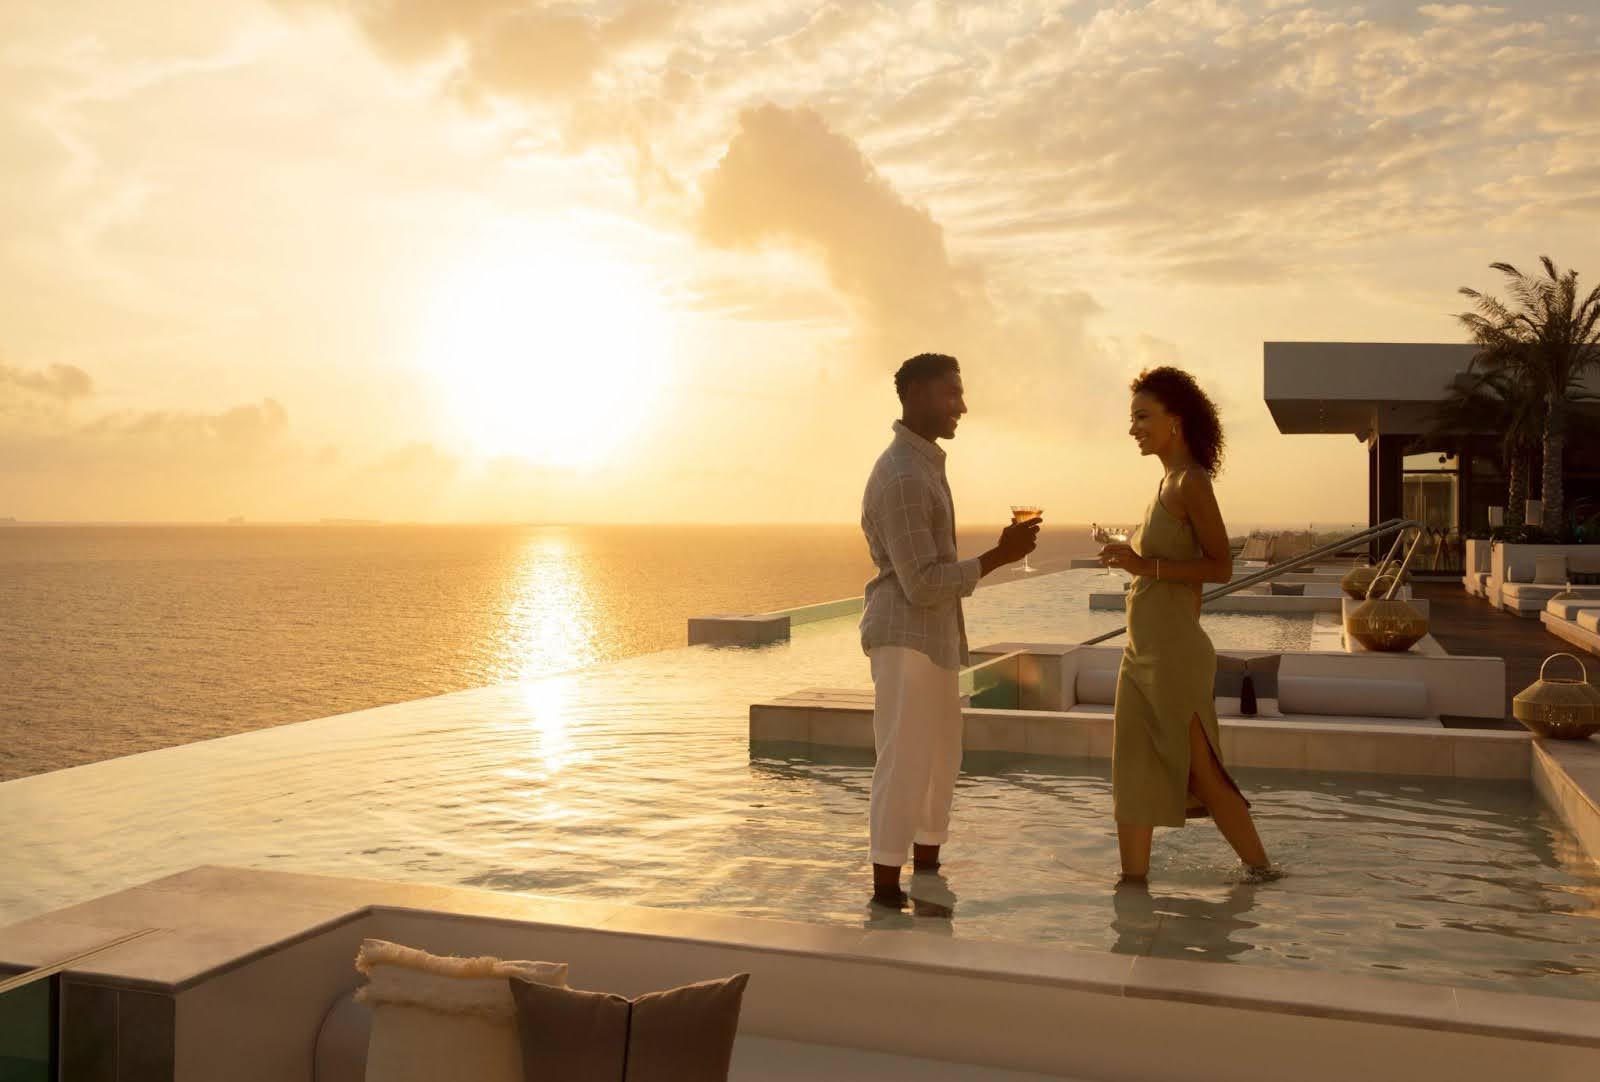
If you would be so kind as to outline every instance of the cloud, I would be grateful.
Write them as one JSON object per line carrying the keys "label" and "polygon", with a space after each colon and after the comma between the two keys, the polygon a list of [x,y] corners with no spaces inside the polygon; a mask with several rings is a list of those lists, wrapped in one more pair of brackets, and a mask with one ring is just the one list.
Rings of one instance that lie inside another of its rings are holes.
{"label": "cloud", "polygon": [[[644,212],[669,215],[697,202],[682,177],[701,175],[717,153],[727,188],[705,203],[702,234],[722,246],[806,237],[867,303],[960,300],[967,241],[1080,241],[1074,248],[1115,252],[1120,264],[1183,283],[1272,284],[1330,266],[1329,254],[1385,243],[1399,233],[1445,238],[1522,210],[1503,181],[1511,157],[1532,176],[1554,167],[1562,144],[1600,140],[1600,64],[1595,15],[1554,3],[1493,6],[1380,0],[1360,6],[1255,0],[1154,0],[1136,5],[1019,3],[982,8],[946,3],[825,3],[804,12],[771,3],[634,4],[603,15],[572,7],[497,0],[279,0],[286,5],[343,12],[385,56],[407,63],[435,62],[448,72],[443,85],[466,98],[527,103],[539,145],[566,153],[614,147],[630,165]],[[897,290],[869,253],[843,251],[799,184],[779,185],[784,168],[846,198],[846,213],[883,209],[901,252],[924,251],[934,262],[910,268],[916,287]],[[753,181],[785,199],[785,214],[753,239],[735,193]],[[1579,193],[1550,207],[1563,221],[1582,220],[1593,208]],[[845,136],[877,170],[864,169],[832,135]],[[725,135],[735,116],[741,132],[731,147]]]}
{"label": "cloud", "polygon": [[851,140],[829,129],[819,114],[807,108],[786,109],[770,104],[742,112],[736,132],[721,160],[704,180],[700,233],[707,242],[720,247],[751,248],[774,242],[800,245],[818,253],[837,289],[862,305],[869,322],[880,327],[944,328],[959,320],[970,303],[970,285],[950,262],[941,228],[924,209],[913,206],[886,182]]}
{"label": "cloud", "polygon": [[[1023,272],[991,277],[979,265],[957,263],[946,248],[943,228],[926,209],[913,205],[876,169],[854,140],[832,129],[814,110],[766,105],[743,112],[725,154],[704,180],[699,234],[711,244],[743,250],[783,244],[816,255],[834,289],[854,307],[862,332],[854,347],[857,372],[876,371],[924,349],[954,353],[972,366],[974,383],[991,412],[1028,424],[1052,425],[1104,407],[1109,397],[1121,398],[1124,371],[1139,364],[1133,351],[1094,332],[1103,307],[1088,290],[1069,281],[1052,289]],[[991,376],[1003,368],[1003,381]]]}
{"label": "cloud", "polygon": [[[289,437],[288,412],[274,398],[212,411],[112,409],[83,421],[70,410],[9,409],[0,395],[0,473],[4,478],[3,493],[9,513],[41,519],[68,518],[99,520],[162,518],[176,520],[227,516],[266,507],[300,489],[287,479],[296,476],[306,457]],[[87,375],[80,372],[57,386],[76,392],[92,384]]]}
{"label": "cloud", "polygon": [[669,30],[677,16],[677,4],[650,0],[633,3],[606,17],[513,0],[390,0],[381,4],[361,0],[277,0],[286,9],[323,9],[351,18],[382,57],[404,65],[441,64],[447,69],[446,85],[466,100],[506,99],[525,102],[553,102],[581,92],[619,54],[637,43],[659,38]]}
{"label": "cloud", "polygon": [[0,364],[0,389],[11,387],[63,402],[68,402],[90,396],[93,392],[93,381],[85,371],[75,366],[62,364],[52,364],[40,371],[30,371]]}
{"label": "cloud", "polygon": [[1418,10],[1421,15],[1436,21],[1448,23],[1460,23],[1502,15],[1506,10],[1501,7],[1460,4],[1447,5],[1443,4],[1430,4],[1421,6]]}
{"label": "cloud", "polygon": [[99,444],[110,453],[142,460],[171,455],[221,454],[231,461],[250,460],[274,450],[288,429],[288,414],[281,404],[268,397],[258,404],[240,405],[213,413],[189,411],[122,411],[106,414],[77,428],[71,435]]}

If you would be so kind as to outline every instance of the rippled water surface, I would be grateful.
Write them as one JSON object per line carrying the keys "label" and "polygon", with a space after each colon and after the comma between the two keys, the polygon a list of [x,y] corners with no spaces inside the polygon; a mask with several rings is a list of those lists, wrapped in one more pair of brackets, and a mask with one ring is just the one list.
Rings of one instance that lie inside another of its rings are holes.
{"label": "rippled water surface", "polygon": [[[849,619],[799,627],[791,643],[756,649],[677,648],[558,676],[490,687],[166,750],[0,784],[0,837],[7,838],[7,875],[0,882],[0,923],[205,862],[484,887],[951,936],[969,936],[1322,971],[1376,973],[1417,980],[1600,999],[1600,877],[1525,784],[1239,770],[1285,879],[1261,886],[1240,882],[1230,852],[1207,823],[1159,833],[1150,894],[1113,893],[1116,859],[1106,763],[969,754],[958,792],[947,878],[914,890],[954,916],[873,917],[866,905],[865,827],[870,765],[864,755],[747,744],[747,704],[805,686],[866,686],[867,672]],[[973,641],[1071,639],[1117,623],[1118,616],[1085,612],[1086,592],[1105,583],[1090,571],[1003,582],[970,602]],[[1207,618],[1218,645],[1303,646],[1306,624],[1252,616]]]}
{"label": "rippled water surface", "polygon": [[[858,594],[871,572],[864,541],[854,527],[488,526],[326,526],[0,527],[0,780],[197,740],[505,681],[541,676],[684,644],[687,617],[725,611],[760,612]],[[1083,528],[1049,530],[1034,561],[1053,568],[1094,548]],[[992,542],[994,530],[973,528],[962,532],[962,552],[977,553]]]}

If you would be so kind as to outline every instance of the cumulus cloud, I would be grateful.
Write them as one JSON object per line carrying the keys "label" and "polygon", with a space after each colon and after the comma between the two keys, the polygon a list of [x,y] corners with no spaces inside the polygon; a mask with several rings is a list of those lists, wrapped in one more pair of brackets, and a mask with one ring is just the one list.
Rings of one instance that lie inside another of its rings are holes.
{"label": "cumulus cloud", "polygon": [[1104,310],[1098,300],[1079,284],[1050,289],[1021,275],[993,279],[976,264],[961,265],[948,251],[942,227],[926,209],[914,205],[875,168],[856,142],[834,130],[814,110],[766,105],[743,112],[726,152],[702,183],[701,236],[712,244],[740,248],[782,243],[817,255],[834,289],[851,303],[864,332],[857,341],[857,369],[874,371],[913,353],[928,350],[954,353],[973,363],[975,372],[1006,371],[1004,380],[984,379],[983,398],[992,409],[1020,420],[1070,417],[1103,406],[1105,394],[1121,395],[1120,372],[1137,362],[1136,352],[1098,335],[1093,326]]}
{"label": "cumulus cloud", "polygon": [[85,371],[75,366],[62,364],[52,364],[42,370],[27,370],[0,364],[0,389],[10,388],[18,391],[38,394],[64,403],[90,396],[93,392],[93,381]]}
{"label": "cumulus cloud", "polygon": [[924,209],[913,206],[886,182],[851,140],[831,130],[815,111],[766,105],[744,112],[724,156],[704,181],[700,234],[713,245],[750,248],[773,241],[803,245],[818,252],[837,288],[864,306],[870,321],[881,327],[908,326],[935,332],[960,319],[970,303],[971,281],[964,282],[948,256],[941,228]]}

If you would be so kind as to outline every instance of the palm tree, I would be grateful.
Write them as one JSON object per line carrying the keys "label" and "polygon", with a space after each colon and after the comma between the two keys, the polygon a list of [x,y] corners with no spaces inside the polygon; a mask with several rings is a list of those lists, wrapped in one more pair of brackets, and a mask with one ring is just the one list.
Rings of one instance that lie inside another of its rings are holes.
{"label": "palm tree", "polygon": [[1507,484],[1504,525],[1513,528],[1522,527],[1532,465],[1541,444],[1545,405],[1540,397],[1527,391],[1507,369],[1479,368],[1447,385],[1445,398],[1433,412],[1431,438],[1446,438],[1464,433],[1492,432],[1501,434],[1501,467]]}
{"label": "palm tree", "polygon": [[1571,403],[1596,397],[1582,391],[1584,377],[1592,370],[1600,371],[1600,286],[1579,300],[1576,270],[1560,273],[1549,256],[1541,256],[1545,276],[1525,275],[1510,263],[1496,262],[1490,266],[1506,276],[1511,305],[1466,286],[1459,291],[1474,302],[1475,310],[1457,316],[1479,347],[1473,366],[1506,372],[1543,403],[1542,492],[1545,528],[1558,532],[1564,528],[1563,455]]}

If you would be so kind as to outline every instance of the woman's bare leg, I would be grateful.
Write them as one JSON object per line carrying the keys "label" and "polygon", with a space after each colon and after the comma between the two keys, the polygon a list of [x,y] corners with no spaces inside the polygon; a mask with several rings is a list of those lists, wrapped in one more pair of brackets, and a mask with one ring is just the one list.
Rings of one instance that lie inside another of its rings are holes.
{"label": "woman's bare leg", "polygon": [[1148,876],[1154,827],[1119,823],[1117,825],[1122,874],[1123,880],[1144,881]]}
{"label": "woman's bare leg", "polygon": [[1243,862],[1253,868],[1266,868],[1270,863],[1244,799],[1226,778],[1197,715],[1190,721],[1190,789],[1204,803],[1217,827]]}

